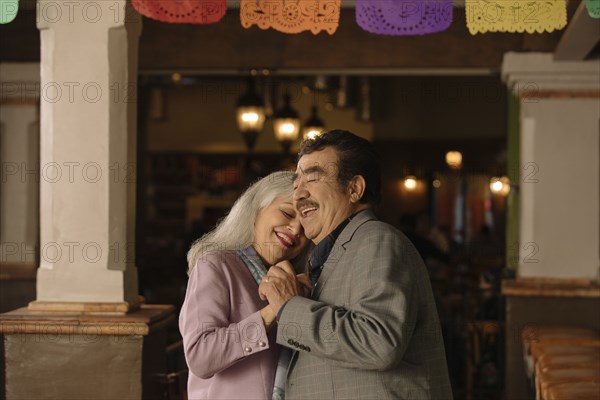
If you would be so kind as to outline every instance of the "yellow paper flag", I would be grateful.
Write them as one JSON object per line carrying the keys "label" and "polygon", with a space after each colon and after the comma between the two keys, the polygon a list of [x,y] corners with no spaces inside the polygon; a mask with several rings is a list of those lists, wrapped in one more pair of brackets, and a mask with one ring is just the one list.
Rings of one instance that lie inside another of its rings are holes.
{"label": "yellow paper flag", "polygon": [[466,0],[465,7],[467,27],[472,35],[489,32],[518,32],[537,33],[550,32],[564,28],[567,23],[567,17],[566,0]]}

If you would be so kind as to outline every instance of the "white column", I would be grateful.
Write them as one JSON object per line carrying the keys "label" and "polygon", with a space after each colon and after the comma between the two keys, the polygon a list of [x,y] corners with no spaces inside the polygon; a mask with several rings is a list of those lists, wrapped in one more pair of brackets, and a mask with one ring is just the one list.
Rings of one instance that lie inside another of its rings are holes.
{"label": "white column", "polygon": [[39,94],[40,66],[36,63],[1,63],[0,68],[0,161],[1,165],[0,196],[0,263],[7,265],[36,267],[36,249],[38,245],[39,193],[38,177],[39,163]]}
{"label": "white column", "polygon": [[566,62],[554,62],[551,54],[529,53],[525,54],[507,53],[504,59],[502,70],[504,80],[520,99],[521,139],[521,181],[519,185],[521,203],[519,256],[518,275],[524,277],[574,278],[597,280],[600,275],[600,67],[600,61]]}
{"label": "white column", "polygon": [[41,239],[36,302],[30,304],[30,309],[106,310],[87,303],[111,303],[117,307],[112,311],[124,311],[137,302],[137,272],[134,264],[135,178],[135,161],[137,57],[138,42],[141,31],[141,18],[137,13],[125,11],[128,0],[70,2],[38,0],[38,25],[41,35],[41,157],[40,180],[41,185],[40,214]]}

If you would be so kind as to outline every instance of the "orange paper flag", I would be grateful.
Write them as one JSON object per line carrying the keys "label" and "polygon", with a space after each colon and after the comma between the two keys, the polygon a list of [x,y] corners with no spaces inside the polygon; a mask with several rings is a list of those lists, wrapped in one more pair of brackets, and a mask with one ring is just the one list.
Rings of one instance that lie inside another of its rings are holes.
{"label": "orange paper flag", "polygon": [[226,0],[132,0],[133,7],[141,14],[146,17],[164,22],[175,23],[208,24],[216,23],[222,19],[226,12]]}
{"label": "orange paper flag", "polygon": [[309,30],[315,35],[323,31],[333,34],[338,28],[341,6],[341,0],[241,0],[240,7],[241,24],[245,29],[255,25],[262,29],[267,29],[271,28],[284,33],[294,34]]}

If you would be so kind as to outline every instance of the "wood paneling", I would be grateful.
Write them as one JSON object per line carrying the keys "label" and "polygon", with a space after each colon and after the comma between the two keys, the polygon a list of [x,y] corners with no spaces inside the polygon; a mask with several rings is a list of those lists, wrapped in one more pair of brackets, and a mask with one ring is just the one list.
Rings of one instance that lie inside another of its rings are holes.
{"label": "wood paneling", "polygon": [[[238,10],[230,10],[222,21],[213,25],[168,24],[144,18],[140,47],[140,69],[242,69],[256,67],[265,67],[273,69],[348,69],[371,68],[383,69],[396,68],[499,68],[504,52],[511,51],[534,51],[553,52],[562,32],[529,35],[505,33],[494,33],[472,36],[467,31],[463,9],[454,9],[454,22],[448,30],[437,34],[409,37],[393,37],[370,34],[359,28],[354,19],[354,9],[342,9],[340,25],[334,36],[323,33],[315,36],[308,32],[296,35],[288,35],[271,30],[264,31],[256,27],[245,29],[240,24]],[[0,25],[0,61],[7,62],[40,61],[40,45],[39,32],[36,26],[36,13],[32,10],[22,10],[11,24]]]}
{"label": "wood paneling", "polygon": [[[210,26],[167,24],[145,19],[140,48],[140,67],[147,69],[176,68],[205,69],[237,69],[253,67],[265,67],[275,69],[296,69],[313,68],[336,69],[371,68],[498,68],[506,51],[525,50],[524,35],[520,34],[499,33],[471,36],[467,31],[463,9],[455,9],[455,21],[447,31],[438,34],[408,37],[394,37],[370,34],[362,30],[354,21],[354,9],[343,9],[338,31],[332,36],[323,33],[315,36],[308,32],[296,35],[286,35],[272,30],[264,31],[257,28],[245,29],[240,25],[239,16],[232,9],[220,23]],[[561,33],[534,35],[540,40],[527,40],[528,50],[553,51]]]}

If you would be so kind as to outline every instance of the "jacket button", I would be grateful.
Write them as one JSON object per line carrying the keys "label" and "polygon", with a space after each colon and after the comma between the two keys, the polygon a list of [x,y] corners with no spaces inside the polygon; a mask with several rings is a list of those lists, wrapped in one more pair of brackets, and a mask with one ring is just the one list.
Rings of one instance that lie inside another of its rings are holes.
{"label": "jacket button", "polygon": [[245,349],[245,353],[246,352],[250,353],[252,350],[252,348],[250,347],[245,347],[244,351]]}
{"label": "jacket button", "polygon": [[259,341],[258,345],[261,347],[265,347],[266,345],[266,343],[262,341]]}
{"label": "jacket button", "polygon": [[292,339],[288,339],[288,344],[293,345],[294,345],[294,341]]}

